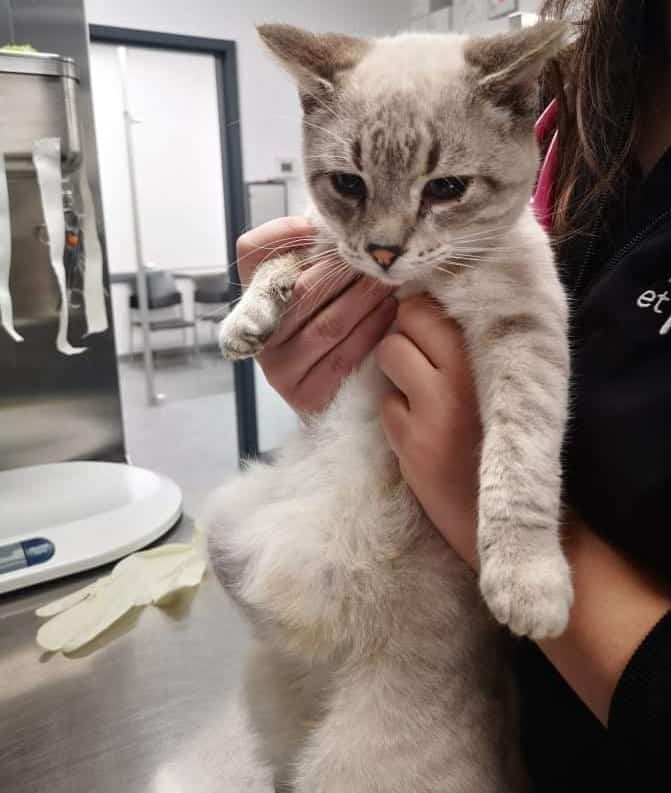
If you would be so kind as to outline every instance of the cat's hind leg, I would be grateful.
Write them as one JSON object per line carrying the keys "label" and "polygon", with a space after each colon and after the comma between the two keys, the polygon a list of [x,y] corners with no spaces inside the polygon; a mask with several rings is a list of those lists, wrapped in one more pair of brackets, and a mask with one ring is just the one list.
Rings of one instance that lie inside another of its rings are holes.
{"label": "cat's hind leg", "polygon": [[318,668],[287,657],[284,653],[276,651],[269,642],[257,642],[250,657],[245,676],[245,693],[252,727],[257,736],[258,753],[262,762],[271,768],[276,793],[294,793],[294,780],[296,764],[300,750],[305,744],[309,733],[319,721],[328,681]]}
{"label": "cat's hind leg", "polygon": [[462,671],[447,673],[448,664],[433,666],[422,661],[405,664],[396,656],[382,652],[371,657],[369,662],[351,664],[329,702],[323,720],[312,733],[299,758],[296,769],[295,793],[486,793],[522,793],[524,788],[510,785],[504,759],[506,738],[502,741],[501,702],[484,697],[479,689],[464,681]]}

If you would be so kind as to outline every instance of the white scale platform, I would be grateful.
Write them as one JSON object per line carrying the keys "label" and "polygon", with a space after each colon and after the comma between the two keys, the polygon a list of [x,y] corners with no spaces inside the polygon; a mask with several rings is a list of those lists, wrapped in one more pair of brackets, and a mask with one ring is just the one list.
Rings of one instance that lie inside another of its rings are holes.
{"label": "white scale platform", "polygon": [[[182,513],[182,492],[174,482],[150,471],[123,464],[96,462],[71,462],[0,471],[0,594],[106,564],[138,550],[157,539],[175,525]],[[44,556],[43,548],[49,548],[50,558],[4,572],[13,566],[12,559],[23,559],[29,545]]]}

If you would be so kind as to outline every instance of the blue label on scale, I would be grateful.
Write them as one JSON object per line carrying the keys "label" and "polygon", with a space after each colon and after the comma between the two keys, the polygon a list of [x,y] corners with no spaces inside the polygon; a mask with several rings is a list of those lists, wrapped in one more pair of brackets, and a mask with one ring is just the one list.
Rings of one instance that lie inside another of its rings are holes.
{"label": "blue label on scale", "polygon": [[43,563],[49,560],[54,555],[55,549],[53,543],[46,539],[42,538],[36,538],[21,542],[26,558],[27,564],[30,566]]}
{"label": "blue label on scale", "polygon": [[55,548],[52,542],[44,538],[32,538],[27,540],[0,546],[0,575],[46,562],[54,556]]}

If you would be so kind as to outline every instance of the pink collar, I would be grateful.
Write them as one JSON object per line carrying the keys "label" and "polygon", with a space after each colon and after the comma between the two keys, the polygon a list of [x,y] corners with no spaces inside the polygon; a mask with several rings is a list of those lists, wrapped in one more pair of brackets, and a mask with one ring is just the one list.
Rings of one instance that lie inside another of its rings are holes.
{"label": "pink collar", "polygon": [[554,186],[557,172],[558,158],[558,137],[557,124],[559,105],[555,98],[547,107],[535,124],[535,132],[537,143],[542,144],[551,133],[552,138],[543,163],[540,170],[535,192],[532,198],[532,206],[541,225],[549,232],[552,228],[554,197]]}

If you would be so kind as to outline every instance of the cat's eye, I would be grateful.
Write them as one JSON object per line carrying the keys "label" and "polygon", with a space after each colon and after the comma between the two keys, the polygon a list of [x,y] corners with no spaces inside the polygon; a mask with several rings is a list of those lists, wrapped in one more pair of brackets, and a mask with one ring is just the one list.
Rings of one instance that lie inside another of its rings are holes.
{"label": "cat's eye", "polygon": [[356,199],[364,199],[367,193],[366,185],[363,179],[359,176],[355,174],[340,172],[331,174],[331,179],[333,186],[338,193],[346,197]]}
{"label": "cat's eye", "polygon": [[458,200],[464,195],[470,182],[469,177],[455,177],[451,176],[431,180],[426,185],[423,192],[423,196],[426,200],[434,202],[445,202]]}

